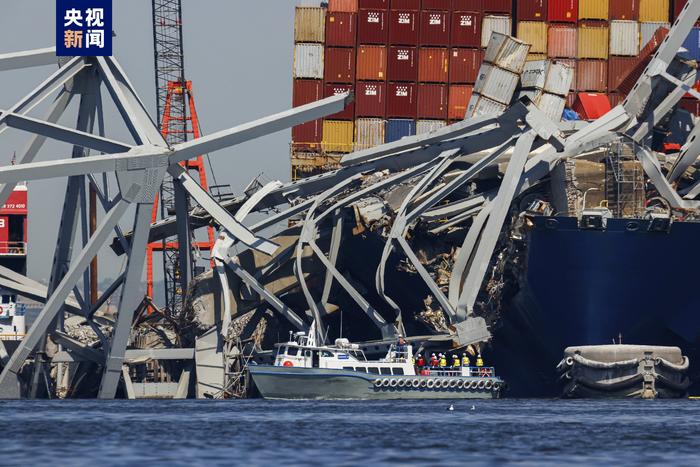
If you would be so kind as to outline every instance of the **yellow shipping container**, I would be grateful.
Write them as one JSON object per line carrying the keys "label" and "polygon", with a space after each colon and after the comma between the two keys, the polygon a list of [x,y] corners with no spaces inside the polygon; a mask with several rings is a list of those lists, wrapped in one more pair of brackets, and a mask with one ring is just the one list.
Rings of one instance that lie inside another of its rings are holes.
{"label": "yellow shipping container", "polygon": [[323,130],[322,147],[323,151],[328,152],[347,153],[352,152],[353,148],[354,127],[352,121],[323,120]]}
{"label": "yellow shipping container", "polygon": [[639,22],[669,22],[670,18],[670,4],[669,0],[640,0],[639,7]]}
{"label": "yellow shipping container", "polygon": [[608,59],[609,35],[609,27],[595,27],[584,25],[578,27],[578,58],[604,59]]}
{"label": "yellow shipping container", "polygon": [[319,7],[296,7],[295,12],[294,35],[294,40],[298,43],[302,42],[321,43],[325,42],[325,23],[326,9]]}
{"label": "yellow shipping container", "polygon": [[548,26],[546,22],[534,21],[521,21],[517,23],[517,38],[524,42],[531,44],[530,53],[547,53],[547,46]]}
{"label": "yellow shipping container", "polygon": [[609,0],[579,0],[579,19],[604,20],[609,20]]}
{"label": "yellow shipping container", "polygon": [[527,55],[526,61],[536,61],[545,60],[548,58],[547,54],[543,54],[531,53]]}

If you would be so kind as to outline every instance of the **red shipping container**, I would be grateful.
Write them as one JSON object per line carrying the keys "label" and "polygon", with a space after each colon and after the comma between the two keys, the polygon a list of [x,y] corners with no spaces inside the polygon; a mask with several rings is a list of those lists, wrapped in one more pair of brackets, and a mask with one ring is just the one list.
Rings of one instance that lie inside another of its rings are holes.
{"label": "red shipping container", "polygon": [[328,47],[325,49],[324,64],[324,81],[327,83],[353,83],[355,79],[355,66],[356,52],[354,48],[346,48]]}
{"label": "red shipping container", "polygon": [[[353,90],[353,85],[349,84],[325,84],[324,97],[330,97]],[[345,110],[330,116],[324,118],[334,120],[353,120],[355,112],[355,104],[354,101],[344,109]]]}
{"label": "red shipping container", "polygon": [[405,45],[414,46],[418,45],[419,35],[419,26],[418,22],[419,16],[419,11],[403,10],[391,10],[389,14],[389,43],[392,45]]}
{"label": "red shipping container", "polygon": [[550,24],[548,31],[548,56],[554,58],[577,58],[577,45],[578,32],[575,25],[563,24]]}
{"label": "red shipping container", "polygon": [[417,90],[417,85],[414,83],[389,83],[387,86],[387,95],[386,118],[404,118],[415,119],[417,116],[417,105],[418,101]]}
{"label": "red shipping container", "polygon": [[419,72],[418,80],[421,82],[440,83],[447,83],[449,78],[448,70],[449,68],[448,49],[444,48],[421,48],[419,51],[419,60],[418,64]]}
{"label": "red shipping container", "polygon": [[448,11],[453,8],[452,0],[421,0],[421,8],[424,10],[435,10]]}
{"label": "red shipping container", "polygon": [[[322,137],[322,120],[320,119],[295,126],[292,130],[292,139],[294,149],[315,151],[320,149]],[[323,89],[321,80],[298,79],[293,81],[293,107],[297,107],[314,102],[323,98]]]}
{"label": "red shipping container", "polygon": [[463,120],[465,117],[467,107],[473,91],[473,86],[465,85],[453,85],[449,87],[448,116],[448,120]]}
{"label": "red shipping container", "polygon": [[389,0],[359,0],[358,5],[359,9],[383,9],[385,10],[389,8]]}
{"label": "red shipping container", "polygon": [[375,117],[384,118],[386,110],[386,90],[385,83],[381,82],[372,82],[358,81],[356,85],[355,108],[356,117]]}
{"label": "red shipping container", "polygon": [[357,80],[377,80],[382,81],[386,80],[387,54],[387,47],[375,45],[363,45],[358,48],[356,67],[356,76]]}
{"label": "red shipping container", "polygon": [[448,100],[448,86],[443,84],[418,84],[418,119],[436,119],[445,120],[447,116]]}
{"label": "red shipping container", "polygon": [[609,3],[609,10],[610,20],[630,20],[637,21],[639,18],[639,6],[640,0],[611,0]]}
{"label": "red shipping container", "polygon": [[690,99],[684,98],[679,101],[679,107],[697,116],[700,116],[700,101],[694,99]]}
{"label": "red shipping container", "polygon": [[613,91],[618,91],[626,95],[630,93],[633,88],[650,62],[652,57],[668,34],[669,30],[665,28],[659,28],[654,34],[651,39],[642,49],[636,58],[637,62],[635,66],[623,80],[619,87]]}
{"label": "red shipping container", "polygon": [[610,56],[608,62],[608,87],[609,91],[613,91],[617,89],[628,75],[634,68],[638,61],[637,57]]}
{"label": "red shipping container", "polygon": [[411,10],[415,11],[420,10],[421,6],[421,0],[390,0],[390,8],[398,10]]}
{"label": "red shipping container", "polygon": [[512,0],[484,0],[482,4],[482,8],[484,12],[489,13],[512,13],[513,5]]}
{"label": "red shipping container", "polygon": [[578,19],[578,0],[548,0],[548,20],[551,22],[569,22],[576,23]]}
{"label": "red shipping container", "polygon": [[[452,10],[457,11],[474,11],[481,12],[483,9],[484,0],[453,0]],[[486,0],[484,1],[490,1]]]}
{"label": "red shipping container", "polygon": [[360,44],[386,44],[388,35],[387,12],[382,10],[366,10],[360,9],[358,19],[358,33],[357,37]]}
{"label": "red shipping container", "polygon": [[610,102],[606,94],[598,93],[578,93],[575,101],[573,105],[573,110],[576,111],[583,120],[594,120],[601,117],[611,110]]}
{"label": "red shipping container", "polygon": [[420,22],[420,45],[425,46],[448,46],[450,41],[449,16],[449,12],[431,11],[421,11]]}
{"label": "red shipping container", "polygon": [[463,49],[455,48],[450,50],[449,71],[449,82],[453,84],[471,84],[475,83],[484,57],[484,52],[477,49]]}
{"label": "red shipping container", "polygon": [[517,0],[517,6],[516,13],[518,21],[546,21],[548,14],[547,12],[548,4],[547,0]]}
{"label": "red shipping container", "polygon": [[387,77],[389,81],[402,82],[408,81],[415,82],[418,80],[418,50],[414,47],[390,47],[388,55],[388,73]]}
{"label": "red shipping container", "polygon": [[357,14],[346,12],[335,12],[328,13],[326,19],[325,46],[354,47],[356,43],[357,29]]}
{"label": "red shipping container", "polygon": [[482,14],[475,12],[455,12],[452,14],[451,29],[451,45],[454,47],[471,47],[478,48],[481,44],[481,34]]}
{"label": "red shipping container", "polygon": [[612,109],[618,105],[623,103],[625,99],[625,95],[618,93],[608,93],[608,99],[610,103]]}
{"label": "red shipping container", "polygon": [[358,8],[358,0],[328,0],[328,12],[357,12]]}
{"label": "red shipping container", "polygon": [[576,73],[577,85],[577,90],[582,91],[587,91],[606,92],[608,80],[607,71],[607,60],[579,60],[577,63]]}

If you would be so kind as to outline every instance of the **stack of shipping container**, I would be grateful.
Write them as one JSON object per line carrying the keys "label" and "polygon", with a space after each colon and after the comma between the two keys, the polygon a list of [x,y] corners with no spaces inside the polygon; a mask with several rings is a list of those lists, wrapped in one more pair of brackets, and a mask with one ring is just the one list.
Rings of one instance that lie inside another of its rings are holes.
{"label": "stack of shipping container", "polygon": [[[295,127],[292,136],[292,174],[295,179],[335,167],[344,153],[363,149],[411,135],[428,132],[464,118],[491,33],[513,34],[531,46],[528,60],[552,59],[573,66],[576,71],[566,103],[587,118],[594,118],[621,101],[625,90],[623,80],[635,67],[639,68],[644,46],[659,28],[668,28],[685,4],[685,0],[497,0],[330,0],[318,7],[298,7],[296,11],[293,105],[297,106],[341,92],[354,91],[356,101],[344,111],[326,118]],[[691,58],[700,58],[700,36],[696,29],[686,43]],[[697,114],[700,109],[693,99],[683,105]]]}

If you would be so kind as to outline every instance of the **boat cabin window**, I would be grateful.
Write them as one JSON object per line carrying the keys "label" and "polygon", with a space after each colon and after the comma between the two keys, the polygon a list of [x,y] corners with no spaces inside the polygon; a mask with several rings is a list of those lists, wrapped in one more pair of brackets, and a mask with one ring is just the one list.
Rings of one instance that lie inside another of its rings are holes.
{"label": "boat cabin window", "polygon": [[365,367],[356,367],[355,370],[359,372],[367,372],[367,368]]}
{"label": "boat cabin window", "polygon": [[291,346],[287,348],[285,353],[290,356],[295,356],[300,355],[301,351],[302,350],[298,347],[293,347]]}
{"label": "boat cabin window", "polygon": [[321,356],[324,357],[329,358],[333,356],[333,354],[331,352],[327,351],[323,350],[325,351],[321,351]]}
{"label": "boat cabin window", "polygon": [[368,370],[369,373],[375,374],[379,374],[379,368],[375,367],[369,367]]}
{"label": "boat cabin window", "polygon": [[390,375],[391,373],[391,368],[383,367],[384,368],[380,368],[380,373],[384,375]]}
{"label": "boat cabin window", "polygon": [[2,303],[5,304],[10,303],[10,296],[8,295],[2,295]]}
{"label": "boat cabin window", "polygon": [[394,375],[404,375],[404,373],[403,368],[394,368]]}
{"label": "boat cabin window", "polygon": [[343,370],[352,371],[356,370],[353,368],[355,367],[342,367]]}

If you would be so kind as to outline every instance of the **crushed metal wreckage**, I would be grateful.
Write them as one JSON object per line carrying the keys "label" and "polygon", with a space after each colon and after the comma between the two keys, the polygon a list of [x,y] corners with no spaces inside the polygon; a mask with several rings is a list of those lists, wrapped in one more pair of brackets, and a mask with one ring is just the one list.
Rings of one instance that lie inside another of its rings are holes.
{"label": "crushed metal wreckage", "polygon": [[[132,130],[137,145],[129,145],[22,117],[22,106],[0,114],[5,123],[110,154],[106,156],[77,155],[74,159],[33,163],[34,150],[16,166],[0,168],[0,182],[9,186],[21,180],[87,175],[91,184],[99,186],[92,172],[116,173],[121,193],[111,200],[103,191],[106,215],[93,238],[73,261],[59,240],[56,256],[66,265],[43,290],[25,278],[2,273],[2,286],[47,303],[18,349],[5,360],[0,380],[0,397],[24,397],[38,379],[28,377],[44,365],[60,366],[65,393],[113,398],[121,386],[128,397],[186,397],[195,371],[198,397],[231,397],[245,393],[247,383],[243,369],[250,359],[269,360],[272,347],[291,331],[308,332],[313,321],[321,340],[342,336],[359,343],[368,355],[383,354],[399,333],[424,347],[463,348],[473,353],[487,345],[498,346],[492,337],[507,313],[502,304],[517,288],[523,269],[524,238],[535,217],[560,212],[596,221],[602,199],[592,193],[606,190],[606,174],[633,173],[632,196],[622,193],[614,208],[626,216],[662,214],[668,219],[696,217],[700,180],[694,167],[700,153],[699,125],[691,129],[679,154],[659,155],[652,146],[653,129],[664,126],[686,92],[700,98],[692,86],[697,80],[697,64],[680,58],[677,53],[700,13],[700,3],[692,0],[661,44],[625,102],[594,122],[555,122],[524,94],[500,114],[479,115],[427,133],[345,155],[337,170],[288,183],[271,182],[230,201],[218,202],[189,176],[179,162],[341,110],[352,96],[340,95],[172,147],[165,145],[115,59],[74,59],[28,98],[30,103],[79,74],[93,73],[84,86],[105,84]],[[183,291],[187,290],[185,311],[177,317],[159,310],[149,315],[138,290],[145,244],[178,235],[182,245],[190,242],[192,230],[214,224],[220,227],[212,254],[214,269],[194,278],[186,253],[181,265]],[[85,269],[132,203],[137,205],[132,233],[119,231],[111,246],[116,254],[129,256],[125,272],[105,294],[121,293],[117,312],[98,322],[95,311],[72,294]],[[151,203],[166,170],[199,207],[149,225]],[[136,381],[133,366],[154,361],[155,386]],[[489,55],[511,60],[506,47],[517,40],[503,36]],[[74,322],[55,319],[64,314],[83,316],[92,333],[77,331]],[[30,58],[47,61],[40,53],[0,57],[0,67]],[[45,338],[62,343],[60,350],[46,351]],[[654,197],[660,200],[651,213],[642,202]],[[61,235],[70,235],[74,225],[63,222]]]}

